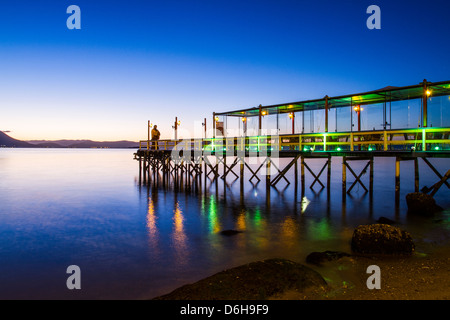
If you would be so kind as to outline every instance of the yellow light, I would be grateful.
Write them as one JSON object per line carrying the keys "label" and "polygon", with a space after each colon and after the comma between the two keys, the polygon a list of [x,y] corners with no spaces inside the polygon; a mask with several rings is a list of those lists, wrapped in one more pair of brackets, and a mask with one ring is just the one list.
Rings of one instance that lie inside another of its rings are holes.
{"label": "yellow light", "polygon": [[181,125],[181,122],[180,119],[177,123],[178,126]]}
{"label": "yellow light", "polygon": [[264,117],[267,113],[267,110],[266,112],[265,110],[261,112]]}
{"label": "yellow light", "polygon": [[426,93],[427,96],[430,96],[432,92],[429,90],[427,90]]}
{"label": "yellow light", "polygon": [[289,118],[292,118],[290,119],[294,118],[294,113],[289,113]]}
{"label": "yellow light", "polygon": [[358,112],[364,109],[360,108],[360,106],[355,106],[354,109],[354,111]]}
{"label": "yellow light", "polygon": [[242,122],[245,122],[246,121],[246,117],[243,117],[242,120]]}
{"label": "yellow light", "polygon": [[215,117],[215,121],[218,122],[219,121],[219,117]]}

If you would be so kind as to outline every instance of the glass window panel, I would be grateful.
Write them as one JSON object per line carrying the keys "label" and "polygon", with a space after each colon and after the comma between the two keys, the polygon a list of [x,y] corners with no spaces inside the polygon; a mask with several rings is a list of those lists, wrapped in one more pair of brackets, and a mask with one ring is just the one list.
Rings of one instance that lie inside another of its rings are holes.
{"label": "glass window panel", "polygon": [[256,136],[258,135],[259,123],[259,117],[257,116],[255,117],[248,117],[246,118],[247,134],[245,135],[250,136]]}
{"label": "glass window panel", "polygon": [[337,125],[337,132],[346,132],[351,131],[351,107],[349,106],[347,107],[341,107],[336,109]]}
{"label": "glass window panel", "polygon": [[434,97],[430,97],[427,104],[428,116],[428,127],[450,127],[450,96],[446,96]]}
{"label": "glass window panel", "polygon": [[[361,131],[376,130],[384,130],[383,121],[383,113],[384,103],[379,103],[377,104],[373,104],[361,106],[362,110],[360,115],[361,119]],[[356,119],[357,115],[355,112],[354,116]]]}
{"label": "glass window panel", "polygon": [[328,132],[335,132],[337,131],[336,124],[336,110],[338,109],[333,108],[328,110]]}
{"label": "glass window panel", "polygon": [[279,133],[282,134],[292,134],[292,120],[289,116],[289,113],[282,113],[284,114],[279,114]]}
{"label": "glass window panel", "polygon": [[[389,102],[387,105],[387,112],[386,121],[391,124],[390,128],[392,129],[415,128],[419,127],[421,123],[421,99],[410,99],[412,100],[395,101],[390,104],[390,113],[389,110]],[[386,128],[389,129],[389,127]]]}
{"label": "glass window panel", "polygon": [[313,127],[314,132],[325,132],[325,110],[323,109],[319,110],[316,110],[312,111],[314,116]]}

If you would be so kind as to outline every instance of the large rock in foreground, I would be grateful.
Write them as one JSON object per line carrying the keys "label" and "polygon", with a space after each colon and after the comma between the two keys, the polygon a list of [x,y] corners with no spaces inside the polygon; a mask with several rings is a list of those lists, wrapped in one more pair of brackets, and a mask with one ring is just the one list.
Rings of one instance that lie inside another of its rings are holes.
{"label": "large rock in foreground", "polygon": [[353,234],[351,244],[352,251],[364,254],[388,254],[409,255],[413,253],[415,246],[411,236],[409,233],[402,230],[397,227],[385,224],[374,224],[370,225],[361,225],[356,228]]}
{"label": "large rock in foreground", "polygon": [[425,193],[419,192],[413,192],[415,193],[410,193],[406,195],[406,200],[408,208],[408,213],[422,215],[426,216],[430,216],[437,212],[442,211],[442,208],[436,204],[435,200],[432,196]]}
{"label": "large rock in foreground", "polygon": [[301,292],[308,288],[319,288],[328,286],[326,282],[319,273],[301,264],[289,260],[281,259],[271,259],[263,261],[254,262],[223,271],[195,283],[183,286],[166,295],[155,298],[155,300],[263,300],[288,290],[293,290]]}

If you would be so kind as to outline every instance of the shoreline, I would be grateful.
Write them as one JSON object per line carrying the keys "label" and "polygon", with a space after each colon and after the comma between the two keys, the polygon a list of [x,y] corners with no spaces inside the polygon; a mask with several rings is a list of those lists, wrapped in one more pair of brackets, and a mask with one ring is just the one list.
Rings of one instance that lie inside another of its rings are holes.
{"label": "shoreline", "polygon": [[[450,235],[447,231],[447,226],[433,223],[434,228],[425,230],[420,234],[416,234],[414,252],[410,255],[383,254],[383,255],[357,254],[351,251],[337,259],[324,262],[319,265],[309,263],[303,258],[291,260],[279,259],[306,267],[315,272],[324,280],[325,285],[317,285],[306,288],[287,286],[295,289],[285,289],[273,295],[266,296],[263,300],[279,300],[290,301],[315,300],[450,300]],[[167,293],[167,297],[159,296],[166,300],[196,300],[201,298],[203,292],[209,290],[209,285],[217,280],[218,273],[186,286],[191,286],[187,295],[182,291],[177,290]],[[377,265],[380,269],[381,289],[368,289],[367,281],[373,272],[367,273],[368,266]],[[242,277],[257,287],[254,278],[263,277],[273,285],[278,286],[276,278],[270,273],[260,274],[255,270]],[[232,290],[234,284],[224,284],[231,279],[222,279],[221,284],[217,287],[219,291]],[[244,299],[237,291],[232,300]]]}
{"label": "shoreline", "polygon": [[[446,244],[435,249],[429,253],[416,252],[410,257],[367,257],[357,256],[345,257],[336,261],[327,262],[323,267],[307,265],[312,269],[318,272],[327,282],[328,286],[325,290],[318,288],[307,290],[303,293],[288,291],[270,298],[270,300],[450,300],[450,245]],[[365,273],[369,265],[376,265],[380,267],[381,273],[381,289],[367,289],[366,281],[371,274]]]}

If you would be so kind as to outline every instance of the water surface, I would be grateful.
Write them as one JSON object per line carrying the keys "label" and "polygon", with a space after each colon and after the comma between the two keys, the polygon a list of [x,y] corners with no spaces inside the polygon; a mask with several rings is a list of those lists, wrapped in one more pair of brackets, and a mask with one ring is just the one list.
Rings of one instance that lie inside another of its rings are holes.
{"label": "water surface", "polygon": [[[316,185],[310,190],[313,177],[306,172],[306,185],[303,198],[300,184],[295,188],[293,172],[288,173],[289,185],[283,180],[271,190],[269,201],[266,196],[264,179],[258,184],[245,181],[243,194],[239,182],[229,175],[226,185],[220,178],[218,183],[202,179],[201,188],[174,192],[170,185],[147,185],[139,182],[138,164],[133,158],[133,150],[61,149],[0,149],[0,299],[145,299],[167,293],[179,286],[196,281],[224,269],[257,260],[277,257],[291,259],[303,263],[306,255],[313,251],[336,250],[349,251],[349,240],[355,227],[360,224],[371,223],[383,216],[399,222],[399,226],[411,232],[417,242],[419,251],[426,252],[432,251],[434,244],[449,241],[449,211],[442,213],[431,219],[411,218],[406,212],[405,194],[414,191],[413,162],[402,162],[401,199],[399,208],[394,207],[394,159],[380,158],[375,160],[374,193],[372,197],[357,185],[349,196],[342,197],[341,186],[342,158],[333,158],[332,167],[331,192]],[[71,265],[78,265],[81,269],[82,290],[68,290],[66,268]],[[430,186],[437,182],[437,177],[424,163],[420,161],[420,186]],[[446,208],[450,207],[449,189],[444,186],[435,196],[437,203]],[[430,159],[442,174],[449,169],[449,159]],[[308,160],[308,165],[318,174],[325,160]],[[223,236],[220,231],[229,229],[244,231],[232,237]],[[352,163],[358,173],[366,163]],[[354,180],[347,171],[349,186]],[[368,175],[363,175],[363,181],[368,186]],[[320,179],[326,183],[325,175]]]}

